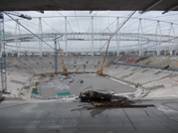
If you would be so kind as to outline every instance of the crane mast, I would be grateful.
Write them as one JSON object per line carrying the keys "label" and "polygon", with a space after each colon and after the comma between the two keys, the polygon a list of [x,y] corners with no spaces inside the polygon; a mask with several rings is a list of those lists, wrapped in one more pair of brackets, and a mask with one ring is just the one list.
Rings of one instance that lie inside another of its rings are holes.
{"label": "crane mast", "polygon": [[0,12],[0,54],[1,52],[0,57],[0,65],[1,71],[0,69],[1,77],[1,87],[0,91],[2,91],[2,93],[6,93],[6,94],[8,93],[7,90],[6,72],[6,57],[5,48],[4,35],[5,31],[4,33],[4,13],[7,14],[9,14],[19,17],[29,20],[33,19],[29,16],[15,12]]}
{"label": "crane mast", "polygon": [[103,70],[105,62],[105,60],[109,46],[110,42],[110,39],[109,39],[107,44],[107,48],[106,48],[104,57],[102,62],[101,69],[96,72],[97,74],[102,75],[103,75]]}
{"label": "crane mast", "polygon": [[103,75],[104,77],[103,70],[105,62],[105,60],[109,46],[110,42],[114,35],[115,37],[116,34],[124,25],[131,17],[136,11],[132,11],[128,16],[116,29],[110,37],[108,41],[105,53],[101,67],[101,69],[97,71],[96,70],[96,74]]}
{"label": "crane mast", "polygon": [[63,74],[66,75],[67,75],[67,70],[66,70],[63,58],[62,54],[62,50],[61,50],[59,41],[56,42],[58,42],[59,50],[62,62],[63,66]]}
{"label": "crane mast", "polygon": [[1,53],[0,62],[1,72],[0,70],[1,74],[1,89],[2,93],[7,93],[7,88],[6,73],[6,58],[5,49],[4,34],[4,17],[3,12],[0,12],[0,33],[1,31],[0,35],[1,33],[0,42],[0,51]]}

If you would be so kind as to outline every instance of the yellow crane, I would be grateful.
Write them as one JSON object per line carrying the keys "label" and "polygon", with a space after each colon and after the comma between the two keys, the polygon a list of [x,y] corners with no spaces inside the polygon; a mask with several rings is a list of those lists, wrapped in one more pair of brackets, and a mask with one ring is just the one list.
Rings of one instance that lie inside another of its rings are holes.
{"label": "yellow crane", "polygon": [[[113,37],[113,36],[117,35],[116,34],[123,26],[130,18],[136,11],[132,11],[128,16],[116,29],[110,36],[109,40],[108,41],[107,47],[105,53],[101,67],[101,69],[96,72],[97,74],[105,76],[103,73],[103,70],[105,61],[105,57],[106,57],[109,46],[110,41]],[[110,32],[110,31],[108,28],[109,32]]]}
{"label": "yellow crane", "polygon": [[60,55],[62,60],[63,68],[63,73],[62,71],[63,75],[67,75],[67,70],[66,70],[63,58],[62,54],[62,50],[61,50],[59,41],[57,41],[58,43]]}
{"label": "yellow crane", "polygon": [[101,69],[96,72],[97,74],[102,75],[104,76],[103,71],[105,60],[109,46],[110,42],[110,40],[109,38],[107,45],[107,46],[104,57],[102,62]]}

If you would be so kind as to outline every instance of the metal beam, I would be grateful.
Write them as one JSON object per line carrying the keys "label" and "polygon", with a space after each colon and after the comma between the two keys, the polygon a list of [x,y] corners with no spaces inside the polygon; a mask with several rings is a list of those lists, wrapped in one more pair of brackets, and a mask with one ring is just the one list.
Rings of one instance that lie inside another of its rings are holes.
{"label": "metal beam", "polygon": [[178,8],[178,2],[177,4],[169,8],[162,13],[163,14],[164,14],[177,8]]}
{"label": "metal beam", "polygon": [[146,12],[150,10],[164,0],[157,0],[157,1],[150,5],[145,9],[140,12],[142,15],[145,11]]}

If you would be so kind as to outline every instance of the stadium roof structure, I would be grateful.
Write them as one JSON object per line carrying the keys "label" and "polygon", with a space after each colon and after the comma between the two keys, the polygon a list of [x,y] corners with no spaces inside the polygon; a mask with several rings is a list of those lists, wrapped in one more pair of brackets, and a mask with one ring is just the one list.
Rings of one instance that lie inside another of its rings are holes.
{"label": "stadium roof structure", "polygon": [[51,10],[92,10],[118,10],[116,11],[137,10],[143,12],[141,13],[148,11],[164,11],[164,13],[168,12],[169,11],[178,11],[178,1],[176,0],[1,0],[0,7],[0,11],[30,11],[34,10],[38,11]]}

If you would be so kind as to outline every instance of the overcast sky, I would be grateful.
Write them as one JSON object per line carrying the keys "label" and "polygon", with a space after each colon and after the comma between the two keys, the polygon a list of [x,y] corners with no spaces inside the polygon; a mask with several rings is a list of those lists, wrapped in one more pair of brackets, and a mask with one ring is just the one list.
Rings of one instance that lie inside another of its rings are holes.
{"label": "overcast sky", "polygon": [[[26,20],[13,16],[12,17],[19,20],[19,22],[34,33],[38,33],[39,25],[39,17],[41,17],[42,23],[42,27],[43,33],[48,33],[65,32],[65,21],[64,16],[67,16],[67,32],[91,32],[91,17],[94,16],[94,32],[108,32],[107,27],[112,33],[116,29],[117,17],[119,17],[120,24],[128,15],[132,11],[93,11],[90,15],[89,11],[46,11],[42,14],[34,11],[27,12],[19,12],[32,17],[32,20]],[[170,27],[170,23],[173,23],[174,29],[177,37],[178,25],[178,12],[170,12],[166,14],[162,15],[162,12],[154,11],[150,11],[140,15],[137,11],[132,17],[122,28],[120,32],[129,33],[138,33],[139,19],[140,17],[142,20],[143,33],[150,34],[155,34],[157,24],[157,20],[161,20],[160,21],[161,30],[162,34],[168,35]],[[91,49],[91,42],[83,42],[68,42],[68,46],[69,50],[73,50],[77,49],[77,50],[81,51],[85,49]],[[5,31],[14,34],[15,32],[16,23],[9,18],[9,17],[5,15]],[[95,42],[95,50],[99,49],[105,42],[101,41],[99,42]],[[22,45],[35,47],[38,47],[38,43],[22,43]],[[116,42],[111,42],[110,49],[115,49],[116,45]],[[125,45],[129,44],[132,45],[137,44],[137,42],[131,43],[126,42],[122,42],[121,45]],[[24,29],[20,27],[22,33],[30,33]],[[60,42],[63,49],[64,49],[64,42]],[[169,33],[173,36],[173,32]],[[54,45],[52,42],[48,44]]]}

